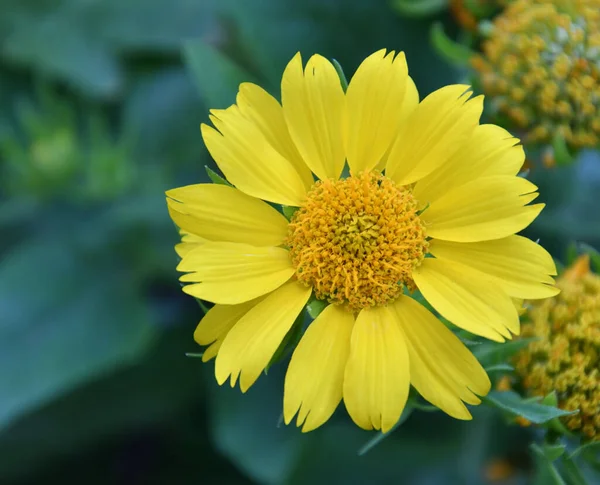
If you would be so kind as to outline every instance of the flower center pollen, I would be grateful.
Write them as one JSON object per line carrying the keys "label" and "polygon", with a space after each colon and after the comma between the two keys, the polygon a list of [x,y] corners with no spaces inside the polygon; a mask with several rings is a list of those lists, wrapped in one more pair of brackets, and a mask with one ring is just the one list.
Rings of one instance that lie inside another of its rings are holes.
{"label": "flower center pollen", "polygon": [[291,218],[287,243],[298,281],[313,287],[316,297],[334,303],[344,304],[353,312],[363,308],[387,304],[401,295],[405,286],[412,291],[415,287],[411,272],[422,262],[428,248],[425,227],[418,214],[418,204],[410,189],[396,185],[393,181],[376,172],[366,172],[337,181],[327,180],[317,182],[308,194],[306,202]]}

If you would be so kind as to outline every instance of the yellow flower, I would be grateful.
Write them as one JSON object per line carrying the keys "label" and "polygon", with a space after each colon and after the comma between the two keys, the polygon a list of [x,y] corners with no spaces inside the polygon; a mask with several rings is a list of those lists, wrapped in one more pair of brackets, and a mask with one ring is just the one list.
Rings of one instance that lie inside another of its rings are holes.
{"label": "yellow flower", "polygon": [[582,434],[587,440],[600,441],[600,276],[590,271],[588,255],[579,258],[566,272],[557,279],[557,285],[562,291],[558,296],[541,302],[533,302],[528,305],[527,315],[530,321],[524,324],[522,337],[527,338],[537,338],[515,357],[516,370],[525,389],[530,395],[543,396],[556,390],[559,400],[559,407],[580,412],[561,418],[567,427]]}
{"label": "yellow flower", "polygon": [[[524,160],[523,148],[501,127],[478,124],[483,106],[482,96],[471,99],[466,85],[455,85],[442,88],[420,101],[403,54],[385,53],[384,49],[366,58],[353,77],[345,94],[334,66],[319,54],[311,57],[304,69],[299,53],[286,67],[281,84],[282,104],[255,84],[241,84],[235,106],[210,112],[214,128],[202,124],[203,141],[232,186],[209,184],[194,185],[168,191],[168,206],[174,222],[183,230],[207,241],[180,247],[183,290],[191,296],[216,303],[199,324],[194,339],[201,345],[210,345],[203,360],[216,356],[215,373],[220,385],[229,379],[246,391],[261,374],[312,295],[330,304],[308,327],[291,358],[284,390],[284,417],[287,424],[298,414],[297,424],[308,432],[327,421],[342,399],[352,419],[362,428],[388,430],[398,421],[406,402],[411,384],[429,401],[456,419],[472,418],[464,403],[478,404],[491,386],[485,371],[458,338],[423,306],[407,294],[416,288],[447,320],[475,334],[501,342],[519,332],[518,299],[555,296],[552,277],[556,270],[551,257],[537,244],[514,234],[528,226],[544,205],[526,205],[537,197],[536,186],[517,175]],[[299,207],[289,222],[275,207],[281,205]],[[347,162],[351,176],[342,177]]]}
{"label": "yellow flower", "polygon": [[596,105],[600,97],[600,0],[516,0],[509,5],[502,14],[496,17],[489,38],[483,44],[483,53],[473,58],[472,65],[479,73],[483,90],[497,110],[510,118],[517,127],[525,131],[525,142],[548,143],[557,132],[574,148],[596,146],[600,141],[600,119]]}

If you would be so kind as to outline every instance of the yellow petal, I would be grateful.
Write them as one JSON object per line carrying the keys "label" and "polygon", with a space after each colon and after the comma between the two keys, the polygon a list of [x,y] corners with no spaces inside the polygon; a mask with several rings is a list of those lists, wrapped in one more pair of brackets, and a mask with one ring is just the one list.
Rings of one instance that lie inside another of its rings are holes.
{"label": "yellow petal", "polygon": [[363,429],[380,429],[384,432],[389,431],[399,419],[407,401],[410,384],[408,353],[402,332],[396,322],[395,317],[386,306],[361,310],[352,331],[350,356],[345,370],[343,392],[344,403],[353,421]]}
{"label": "yellow petal", "polygon": [[483,396],[489,392],[491,384],[486,372],[467,348],[450,330],[422,305],[408,296],[402,296],[391,306],[404,333],[409,354],[411,383],[425,399],[456,419],[471,419],[471,414],[462,402],[479,405],[480,401],[475,394]]}
{"label": "yellow petal", "polygon": [[244,315],[228,333],[218,353],[215,368],[215,373],[218,383],[222,384],[230,377],[231,387],[235,386],[236,381],[240,376],[240,387],[243,393],[253,384],[268,364],[278,347],[309,299],[311,292],[311,288],[306,287],[295,281],[290,281],[273,292]]}
{"label": "yellow petal", "polygon": [[402,109],[407,88],[408,70],[404,53],[400,53],[394,58],[394,52],[390,52],[386,57],[385,48],[368,57],[363,61],[350,81],[346,95],[347,108],[346,155],[350,169],[355,173],[366,170],[372,170],[382,159],[389,148],[398,130],[402,116]]}
{"label": "yellow petal", "polygon": [[467,267],[456,263],[430,258],[426,258],[413,272],[413,278],[418,288],[430,304],[444,317],[456,325],[470,332],[493,340],[502,342],[506,338],[511,339],[510,331],[516,334],[519,332],[519,317],[511,299],[489,279],[484,278],[482,274]]}
{"label": "yellow petal", "polygon": [[525,299],[539,299],[555,296],[560,291],[553,286],[554,280],[550,275],[556,274],[556,268],[553,259],[541,246],[526,238],[514,235],[502,239],[471,243],[461,243],[437,240],[431,240],[429,250],[436,258],[463,264],[481,272],[492,278],[499,287],[511,297]]}
{"label": "yellow petal", "polygon": [[210,118],[219,131],[205,124],[201,125],[202,136],[211,155],[229,182],[248,195],[273,202],[294,206],[299,206],[304,199],[306,188],[300,175],[292,163],[284,158],[268,141],[257,126],[243,115],[237,106],[234,105],[225,110],[213,110]]}
{"label": "yellow petal", "polygon": [[307,432],[319,427],[329,419],[342,399],[344,371],[350,350],[350,339],[354,322],[354,316],[340,306],[329,305],[308,328],[294,352],[286,374],[284,394],[284,421],[288,425],[297,412],[297,426],[303,426],[302,431]]}
{"label": "yellow petal", "polygon": [[427,235],[434,238],[459,242],[473,242],[503,238],[521,231],[531,223],[543,209],[544,204],[524,206],[537,196],[537,187],[522,177],[494,176],[475,180],[449,191],[426,208],[421,217],[427,226]]}
{"label": "yellow petal", "polygon": [[417,107],[407,121],[403,123],[388,157],[386,169],[386,175],[399,184],[405,185],[418,181],[446,162],[450,156],[464,144],[478,124],[483,108],[483,100],[481,96],[468,100],[468,95],[463,94],[470,88],[465,85],[452,85],[440,89],[426,97]]}
{"label": "yellow petal", "polygon": [[221,346],[223,341],[221,340],[217,340],[212,344],[205,349],[202,355],[202,362],[207,362],[216,357]]}
{"label": "yellow petal", "polygon": [[188,233],[184,231],[180,231],[182,238],[180,243],[175,246],[175,250],[179,257],[182,258],[189,252],[207,242],[208,240],[194,234]]}
{"label": "yellow petal", "polygon": [[[402,126],[410,117],[419,104],[419,94],[416,86],[413,80],[408,76],[406,84],[406,88],[403,101],[399,111],[399,121],[398,132]],[[378,171],[383,172],[387,164],[387,160],[392,147],[391,143],[386,152],[376,167]]]}
{"label": "yellow petal", "polygon": [[272,247],[257,247],[246,244],[223,242],[210,242],[186,254],[176,269],[180,271],[189,273],[181,277],[180,281],[196,283],[182,287],[184,292],[198,298],[216,303],[231,305],[246,302],[276,289],[288,280],[294,273],[287,249]]}
{"label": "yellow petal", "polygon": [[519,140],[515,138],[507,131],[499,126],[487,124],[477,126],[466,142],[442,165],[415,185],[413,195],[424,205],[432,202],[450,190],[478,178],[497,175],[515,176],[525,161],[525,154],[521,145],[517,145]]}
{"label": "yellow petal", "polygon": [[320,179],[332,178],[337,179],[341,174],[345,161],[342,127],[344,116],[345,100],[339,77],[333,65],[321,55],[312,55],[303,71],[301,55],[297,53],[287,66],[284,72],[281,85],[283,112],[292,139],[305,162]]}
{"label": "yellow petal", "polygon": [[263,201],[247,195],[236,189],[225,185],[211,184],[197,184],[167,191],[167,201],[170,215],[175,223],[183,230],[209,240],[246,243],[258,246],[277,246],[283,243],[288,231],[288,223],[284,216],[275,209]]}
{"label": "yellow petal", "polygon": [[216,356],[221,345],[228,333],[242,316],[243,316],[262,299],[256,299],[251,301],[235,305],[216,305],[211,308],[202,319],[198,325],[194,333],[194,339],[199,345],[206,346],[211,345],[203,354],[202,360],[206,362]]}
{"label": "yellow petal", "polygon": [[290,136],[284,119],[282,107],[276,99],[259,86],[251,83],[241,83],[236,101],[242,114],[256,125],[269,143],[287,160],[292,164],[299,174],[307,191],[315,183],[309,167],[303,161]]}
{"label": "yellow petal", "polygon": [[523,299],[515,298],[511,298],[516,309],[520,317],[521,316],[526,312],[526,309],[524,305],[524,301]]}

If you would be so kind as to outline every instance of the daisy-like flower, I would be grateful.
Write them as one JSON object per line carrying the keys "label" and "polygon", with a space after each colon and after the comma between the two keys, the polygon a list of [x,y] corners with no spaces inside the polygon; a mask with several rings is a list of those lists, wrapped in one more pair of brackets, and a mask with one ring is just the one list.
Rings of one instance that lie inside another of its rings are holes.
{"label": "daisy-like flower", "polygon": [[[218,384],[239,382],[244,393],[266,367],[312,295],[329,304],[308,327],[291,357],[284,388],[284,419],[287,424],[297,415],[297,425],[309,432],[328,420],[342,399],[351,417],[361,428],[388,431],[397,422],[405,406],[411,383],[424,398],[458,420],[472,418],[464,403],[476,405],[491,387],[486,373],[461,341],[433,314],[409,295],[417,289],[444,318],[471,333],[501,342],[519,332],[518,299],[539,299],[555,295],[553,260],[542,247],[516,234],[536,219],[544,204],[527,205],[537,197],[536,185],[516,175],[524,161],[523,149],[508,132],[494,125],[478,125],[483,106],[482,96],[471,99],[466,85],[453,85],[440,89],[420,101],[417,90],[409,75],[404,55],[379,51],[369,57],[357,69],[345,93],[337,72],[328,60],[315,54],[304,67],[298,53],[286,67],[282,80],[282,104],[255,84],[241,84],[235,106],[210,112],[213,126],[201,125],[202,135],[210,153],[231,185],[199,184],[168,191],[169,214],[186,235],[178,249],[185,293],[215,303],[196,329],[195,340],[206,347],[204,361],[216,356],[215,373]],[[289,222],[279,210],[280,205],[298,208]],[[350,176],[343,177],[347,163]]]}

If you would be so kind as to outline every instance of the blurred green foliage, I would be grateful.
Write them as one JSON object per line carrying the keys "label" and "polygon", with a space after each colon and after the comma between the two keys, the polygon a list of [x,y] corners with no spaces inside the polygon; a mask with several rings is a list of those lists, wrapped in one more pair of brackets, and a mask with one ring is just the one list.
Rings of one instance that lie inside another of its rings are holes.
{"label": "blurred green foliage", "polygon": [[[283,365],[276,365],[247,395],[215,385],[211,366],[183,354],[197,350],[191,336],[202,311],[180,292],[175,270],[177,234],[166,212],[163,190],[180,185],[210,181],[204,166],[216,168],[205,150],[197,126],[207,120],[208,108],[222,108],[233,102],[238,82],[254,80],[278,97],[280,76],[287,61],[299,50],[306,57],[315,52],[338,60],[349,76],[365,56],[382,47],[406,51],[410,70],[422,96],[443,85],[463,80],[466,72],[443,61],[429,44],[431,23],[442,20],[451,33],[456,31],[443,12],[424,19],[397,15],[386,1],[335,0],[0,0],[0,351],[0,484],[74,483],[213,484],[395,483],[418,484],[486,484],[485,464],[498,457],[510,461],[516,483],[525,483],[530,464],[526,459],[527,432],[502,426],[501,416],[483,408],[475,411],[476,425],[457,422],[439,414],[415,411],[403,427],[360,458],[356,454],[374,435],[357,429],[341,409],[329,425],[309,435],[280,424]],[[597,153],[588,152],[573,166],[531,173],[549,207],[528,235],[545,243],[560,258],[572,239],[600,247],[600,214],[596,208],[600,186],[600,164]]]}

